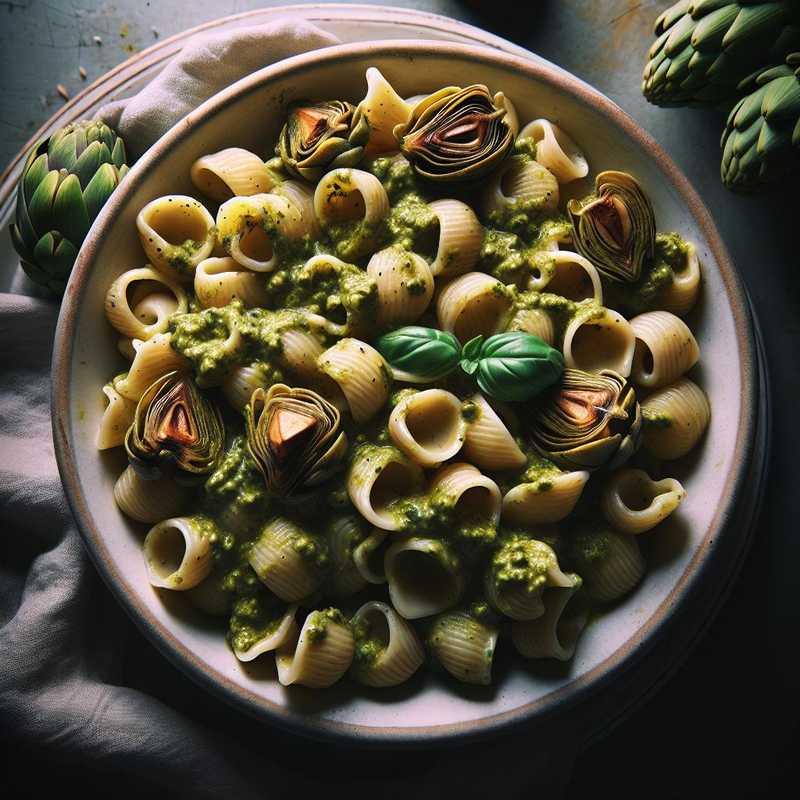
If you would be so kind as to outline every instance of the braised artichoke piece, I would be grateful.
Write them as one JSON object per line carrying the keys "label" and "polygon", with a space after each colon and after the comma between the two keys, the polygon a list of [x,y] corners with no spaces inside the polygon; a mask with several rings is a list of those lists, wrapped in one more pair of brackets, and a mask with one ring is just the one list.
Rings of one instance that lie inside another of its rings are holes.
{"label": "braised artichoke piece", "polygon": [[465,88],[449,87],[439,90],[416,104],[408,122],[395,127],[394,133],[400,144],[401,150],[419,175],[436,182],[453,182],[474,180],[494,169],[508,154],[513,146],[517,128],[515,111],[501,92],[492,96],[485,85],[473,85]]}
{"label": "braised artichoke piece", "polygon": [[342,467],[347,448],[347,438],[341,427],[340,414],[336,407],[312,390],[301,388],[291,388],[284,384],[275,384],[267,391],[259,388],[255,390],[245,410],[248,448],[262,473],[267,491],[284,501],[299,502]]}
{"label": "braised artichoke piece", "polygon": [[169,471],[178,483],[194,483],[213,471],[222,459],[224,444],[224,426],[219,409],[201,394],[191,377],[179,371],[172,371],[157,379],[147,388],[137,404],[134,420],[125,437],[125,448],[131,465],[144,479],[156,479]]}
{"label": "braised artichoke piece", "polygon": [[282,161],[285,167],[292,175],[316,182],[326,171],[341,167],[352,167],[360,162],[364,154],[364,147],[369,139],[369,123],[365,116],[355,113],[356,109],[352,104],[339,100],[316,103],[301,101],[292,104],[289,108],[286,122],[279,136],[275,151]]}
{"label": "braised artichoke piece", "polygon": [[636,180],[625,172],[605,171],[598,174],[595,182],[596,194],[582,201],[571,199],[567,206],[574,228],[574,241],[579,252],[596,266],[598,270],[610,280],[631,283],[638,280],[644,263],[653,259],[656,233],[653,207]]}
{"label": "braised artichoke piece", "polygon": [[610,370],[604,370],[596,374],[568,368],[564,370],[561,382],[544,400],[533,415],[530,431],[531,442],[538,452],[564,470],[595,470],[603,466],[616,467],[621,465],[639,448],[641,432],[641,412],[633,387],[625,378]]}

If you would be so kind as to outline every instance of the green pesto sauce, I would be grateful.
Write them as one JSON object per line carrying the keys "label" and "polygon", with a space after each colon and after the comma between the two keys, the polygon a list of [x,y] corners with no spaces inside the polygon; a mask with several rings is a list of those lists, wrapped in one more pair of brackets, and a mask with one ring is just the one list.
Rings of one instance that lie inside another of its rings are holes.
{"label": "green pesto sauce", "polygon": [[420,195],[421,189],[419,180],[409,162],[401,158],[381,157],[376,159],[365,168],[381,181],[387,193],[392,204],[403,196],[411,193]]}
{"label": "green pesto sauce", "polygon": [[225,525],[239,529],[251,529],[259,523],[263,524],[269,504],[262,475],[248,450],[245,436],[241,434],[234,438],[228,450],[216,470],[210,475],[205,484],[205,497],[210,513]]}
{"label": "green pesto sauce", "polygon": [[374,324],[377,314],[378,302],[377,285],[363,270],[352,264],[324,260],[309,265],[301,264],[285,269],[280,269],[271,274],[266,285],[269,305],[274,308],[305,309],[312,313],[320,314],[336,322],[348,322],[355,327]]}
{"label": "green pesto sauce", "polygon": [[608,281],[604,282],[607,304],[624,309],[629,312],[641,313],[659,307],[663,293],[674,281],[675,274],[683,269],[688,255],[688,245],[678,233],[659,233],[656,237],[654,258],[652,262],[644,265],[639,280],[631,284]]}
{"label": "green pesto sauce", "polygon": [[386,649],[386,643],[372,635],[372,628],[367,619],[362,618],[352,625],[352,629],[355,642],[354,661],[355,669],[366,669],[375,664]]}
{"label": "green pesto sauce", "polygon": [[193,272],[193,268],[190,263],[204,242],[197,242],[191,239],[187,239],[183,243],[171,245],[167,248],[165,255],[170,265],[181,275],[191,275]]}
{"label": "green pesto sauce", "polygon": [[175,315],[170,320],[171,346],[192,364],[198,385],[206,387],[219,385],[230,372],[238,366],[258,362],[268,383],[279,382],[284,378],[279,362],[282,352],[281,336],[289,330],[308,330],[309,324],[305,314],[291,309],[269,310],[259,308],[245,309],[241,301],[235,300],[226,306],[219,308],[208,308],[197,312]]}
{"label": "green pesto sauce", "polygon": [[330,563],[330,553],[328,544],[324,537],[304,531],[293,536],[291,540],[291,547],[311,565],[320,571],[324,571]]}
{"label": "green pesto sauce", "polygon": [[309,616],[308,624],[305,629],[305,634],[310,642],[315,643],[322,641],[326,637],[329,625],[332,623],[347,627],[349,624],[347,620],[339,609],[331,607],[326,609],[313,611]]}
{"label": "green pesto sauce", "polygon": [[389,408],[392,409],[408,398],[418,393],[421,389],[406,387],[391,394],[389,398]]}
{"label": "green pesto sauce", "polygon": [[601,527],[593,526],[588,530],[579,531],[572,539],[569,548],[569,558],[577,565],[579,569],[595,562],[604,560],[608,555],[610,547],[609,538],[609,531]]}
{"label": "green pesto sauce", "polygon": [[285,605],[281,604],[264,590],[254,595],[238,599],[234,604],[229,620],[228,633],[227,637],[231,646],[238,651],[246,651],[265,638],[275,633],[281,622],[285,612]]}
{"label": "green pesto sauce", "polygon": [[511,536],[493,555],[490,562],[490,576],[498,590],[508,584],[522,585],[530,592],[534,592],[546,585],[549,571],[558,568],[558,562],[555,553],[547,544],[535,539]]}
{"label": "green pesto sauce", "polygon": [[669,429],[673,424],[673,420],[668,414],[651,412],[646,409],[642,409],[642,418],[643,428],[657,430]]}

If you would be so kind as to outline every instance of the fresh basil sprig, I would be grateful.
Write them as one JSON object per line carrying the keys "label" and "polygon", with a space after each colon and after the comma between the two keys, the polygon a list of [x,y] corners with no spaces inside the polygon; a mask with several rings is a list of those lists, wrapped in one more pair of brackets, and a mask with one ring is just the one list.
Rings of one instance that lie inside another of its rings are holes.
{"label": "fresh basil sprig", "polygon": [[519,402],[527,400],[539,394],[559,380],[564,368],[564,360],[562,354],[537,337],[521,331],[511,331],[494,335],[484,340],[482,336],[476,337],[465,345],[462,354],[461,367],[467,374],[474,375],[481,390],[485,394],[500,401]]}
{"label": "fresh basil sprig", "polygon": [[463,349],[452,334],[440,330],[416,326],[409,326],[384,335],[376,343],[376,347],[390,365],[396,379],[413,383],[429,383],[438,380],[451,372],[459,365],[466,374],[474,376],[482,392],[497,400],[515,402],[525,401],[537,395],[557,381],[563,372],[564,362],[562,354],[534,335],[519,331],[506,332],[488,337],[478,336],[466,343]]}
{"label": "fresh basil sprig", "polygon": [[412,383],[431,383],[452,372],[457,366],[461,355],[461,347],[455,336],[445,331],[419,326],[407,326],[381,336],[374,345],[391,367],[396,380]]}

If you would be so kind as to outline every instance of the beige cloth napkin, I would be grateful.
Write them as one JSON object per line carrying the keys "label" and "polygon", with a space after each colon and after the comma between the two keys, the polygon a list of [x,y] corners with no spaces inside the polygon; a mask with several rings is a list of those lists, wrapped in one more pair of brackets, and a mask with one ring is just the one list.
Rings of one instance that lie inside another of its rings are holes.
{"label": "beige cloth napkin", "polygon": [[181,52],[152,82],[132,98],[113,102],[100,109],[98,116],[118,131],[124,139],[130,157],[137,158],[177,122],[209,98],[246,75],[291,56],[340,43],[337,37],[304,20],[288,18],[269,23],[198,36],[192,39]]}

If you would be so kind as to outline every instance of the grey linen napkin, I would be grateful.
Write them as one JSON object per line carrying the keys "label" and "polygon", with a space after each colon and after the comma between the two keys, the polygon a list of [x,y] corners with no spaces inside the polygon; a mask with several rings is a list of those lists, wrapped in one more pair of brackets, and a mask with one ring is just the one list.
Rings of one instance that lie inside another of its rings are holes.
{"label": "grey linen napkin", "polygon": [[[80,787],[83,795],[127,797],[151,788],[166,789],[176,797],[240,798],[318,795],[321,790],[376,794],[382,798],[440,798],[446,791],[466,799],[500,793],[509,800],[541,789],[556,797],[568,780],[574,754],[565,731],[550,731],[546,743],[520,734],[477,745],[401,753],[365,751],[304,741],[250,719],[193,685],[151,646],[123,613],[89,562],[64,496],[54,456],[50,419],[50,363],[58,303],[5,293],[0,298],[0,459],[0,745],[13,754],[0,785],[20,793],[20,786],[40,786],[52,769],[63,789]],[[304,22],[289,21],[204,37],[188,46],[161,75],[130,102],[104,108],[102,117],[118,125],[137,156],[192,108],[235,79],[287,55],[335,43],[334,37]],[[33,773],[21,765],[32,758],[42,768]]]}

